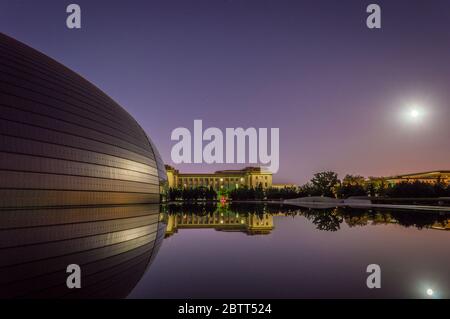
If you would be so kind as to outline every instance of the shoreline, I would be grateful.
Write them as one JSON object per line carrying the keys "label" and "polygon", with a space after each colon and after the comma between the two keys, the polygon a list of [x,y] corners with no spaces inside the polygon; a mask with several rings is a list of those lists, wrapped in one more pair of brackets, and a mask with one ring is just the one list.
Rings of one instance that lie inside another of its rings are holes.
{"label": "shoreline", "polygon": [[324,203],[303,203],[287,202],[283,202],[283,204],[301,207],[308,208],[323,208],[321,209],[337,207],[362,208],[380,208],[402,210],[427,211],[450,213],[450,207],[442,206],[436,206],[414,205],[401,205],[387,204],[383,204],[351,203],[353,204],[347,203],[340,203],[333,205],[328,204]]}

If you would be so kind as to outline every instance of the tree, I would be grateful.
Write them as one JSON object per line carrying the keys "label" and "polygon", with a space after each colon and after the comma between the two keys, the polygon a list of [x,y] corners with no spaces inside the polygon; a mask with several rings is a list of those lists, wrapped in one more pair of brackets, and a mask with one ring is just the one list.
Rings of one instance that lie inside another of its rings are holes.
{"label": "tree", "polygon": [[296,187],[286,187],[280,190],[280,195],[282,199],[288,199],[297,198],[299,197],[299,193]]}
{"label": "tree", "polygon": [[314,174],[314,176],[311,180],[311,183],[314,188],[318,193],[321,196],[334,197],[333,190],[334,188],[338,183],[337,173],[330,171],[325,171],[327,172],[322,172]]}
{"label": "tree", "polygon": [[335,189],[337,197],[342,198],[347,198],[353,196],[367,196],[366,187],[366,182],[364,177],[359,175],[346,175],[343,180]]}
{"label": "tree", "polygon": [[217,198],[217,193],[212,186],[210,186],[206,193],[206,199],[212,201],[212,200],[216,200]]}
{"label": "tree", "polygon": [[376,193],[381,197],[386,196],[387,190],[388,192],[388,186],[387,188],[386,184],[384,180],[381,180],[376,190]]}
{"label": "tree", "polygon": [[319,190],[316,189],[311,182],[309,182],[303,185],[304,186],[299,187],[298,194],[299,192],[299,197],[315,196],[319,196],[321,195],[319,191]]}
{"label": "tree", "polygon": [[336,194],[338,198],[346,198],[354,196],[367,196],[366,190],[365,189],[363,185],[355,184],[343,184],[336,188]]}
{"label": "tree", "polygon": [[365,185],[365,179],[363,176],[357,175],[353,175],[347,174],[344,178],[342,182],[343,185],[361,185],[361,186]]}
{"label": "tree", "polygon": [[266,191],[266,196],[268,200],[275,200],[282,199],[282,195],[281,194],[280,189],[276,188],[268,188]]}
{"label": "tree", "polygon": [[305,213],[305,217],[311,220],[317,227],[317,229],[327,231],[338,231],[340,228],[340,224],[343,222],[343,218],[336,210],[326,209],[324,210],[311,210],[307,213]]}
{"label": "tree", "polygon": [[170,187],[168,191],[168,195],[167,195],[169,200],[171,201],[175,201],[181,199],[182,199],[182,190],[179,188],[174,188]]}
{"label": "tree", "polygon": [[398,198],[417,198],[432,197],[436,197],[434,186],[430,184],[418,181],[413,182],[415,183],[403,182],[396,184],[388,189],[386,193],[387,197]]}
{"label": "tree", "polygon": [[442,180],[440,176],[439,176],[435,184],[434,185],[434,191],[436,196],[439,197],[443,197],[447,196],[447,186]]}
{"label": "tree", "polygon": [[366,193],[368,196],[375,197],[376,195],[376,188],[374,183],[370,180],[366,183],[365,188]]}
{"label": "tree", "polygon": [[265,196],[263,188],[262,183],[259,183],[257,187],[255,188],[255,192],[254,199],[257,200],[263,200]]}

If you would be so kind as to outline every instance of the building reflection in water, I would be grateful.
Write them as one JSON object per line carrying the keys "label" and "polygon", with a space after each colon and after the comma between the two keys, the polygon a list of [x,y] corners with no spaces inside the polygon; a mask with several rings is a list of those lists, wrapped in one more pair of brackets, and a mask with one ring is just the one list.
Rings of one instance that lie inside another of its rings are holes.
{"label": "building reflection in water", "polygon": [[[53,209],[2,210],[0,216],[0,298],[124,298],[133,289],[155,257],[164,237],[166,225],[163,221],[159,204],[141,205],[84,207]],[[66,267],[70,264],[78,264],[81,268],[82,278],[81,289],[68,289],[66,285],[67,274]]]}
{"label": "building reflection in water", "polygon": [[242,214],[229,212],[226,214],[217,211],[206,215],[198,215],[186,213],[184,214],[169,214],[167,217],[167,224],[166,237],[169,237],[178,231],[178,229],[199,228],[213,228],[216,230],[221,231],[234,232],[232,231],[244,232],[250,235],[263,234],[269,234],[273,228],[273,215],[267,214],[258,215],[253,213]]}
{"label": "building reflection in water", "polygon": [[[331,231],[339,231],[343,225],[354,227],[382,224],[395,224],[405,227],[450,230],[450,221],[447,214],[424,212],[412,212],[346,209],[341,208],[329,209],[301,209],[289,206],[271,205],[164,205],[162,211],[157,203],[152,205],[134,205],[2,210],[0,216],[0,298],[123,298],[128,296],[151,264],[164,238],[171,236],[181,229],[211,228],[223,232],[241,232],[251,235],[268,235],[277,228],[277,217],[307,218],[318,230]],[[82,275],[81,289],[68,289],[66,285],[67,274],[66,269],[69,264],[80,264]]]}
{"label": "building reflection in water", "polygon": [[312,222],[318,230],[329,231],[338,231],[343,223],[350,227],[384,224],[397,224],[404,227],[426,228],[440,230],[450,230],[450,220],[447,215],[434,212],[390,211],[340,208],[324,209],[313,209],[301,208],[283,205],[243,205],[218,206],[212,205],[169,205],[166,210],[168,214],[164,217],[167,224],[166,237],[170,237],[180,229],[190,229],[211,228],[218,231],[237,232],[243,232],[249,235],[268,235],[275,228],[274,217],[281,216],[304,217]]}

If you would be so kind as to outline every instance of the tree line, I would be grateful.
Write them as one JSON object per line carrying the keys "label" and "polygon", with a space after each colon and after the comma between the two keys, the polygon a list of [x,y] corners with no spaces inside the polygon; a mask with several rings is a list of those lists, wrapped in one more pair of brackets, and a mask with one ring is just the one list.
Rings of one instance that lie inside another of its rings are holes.
{"label": "tree line", "polygon": [[341,198],[358,197],[367,197],[408,198],[429,198],[450,197],[450,185],[443,182],[439,177],[435,183],[430,183],[419,181],[410,182],[406,181],[394,184],[388,184],[384,179],[376,178],[369,178],[367,181],[364,177],[357,175],[346,175],[342,181],[338,179],[337,173],[329,171],[315,174],[311,181],[305,185],[301,187],[299,193],[308,194],[305,196],[323,196]]}
{"label": "tree line", "polygon": [[194,188],[169,188],[167,193],[167,197],[169,201],[186,201],[188,202],[205,200],[206,201],[212,201],[217,199],[218,195],[216,191],[211,187],[198,187]]}
{"label": "tree line", "polygon": [[200,205],[191,203],[183,203],[179,204],[167,205],[164,212],[168,214],[190,214],[198,216],[211,216],[215,213],[232,214],[238,214],[242,216],[257,215],[262,217],[265,214],[276,214],[281,213],[287,216],[297,217],[302,216],[308,219],[316,226],[318,230],[329,231],[339,231],[343,222],[350,227],[361,227],[373,224],[384,224],[395,223],[405,227],[414,227],[420,229],[425,228],[429,228],[435,225],[443,227],[447,227],[448,223],[448,219],[446,215],[438,212],[419,212],[411,211],[406,214],[403,212],[394,210],[389,212],[384,210],[379,210],[375,209],[371,210],[355,208],[303,209],[305,208],[294,208],[288,205],[274,205],[247,203],[231,204],[223,209],[216,204],[204,203]]}
{"label": "tree line", "polygon": [[167,196],[169,201],[213,201],[218,199],[218,196],[224,196],[232,200],[280,200],[314,196],[320,196],[345,199],[351,197],[373,197],[396,198],[429,198],[450,197],[450,184],[445,183],[439,179],[434,183],[428,183],[419,181],[409,182],[406,181],[395,184],[388,184],[384,179],[376,178],[370,178],[366,180],[364,177],[357,175],[346,175],[343,180],[339,180],[337,173],[330,171],[315,173],[313,178],[307,183],[299,187],[273,188],[268,188],[264,189],[260,183],[257,187],[249,187],[245,186],[230,190],[221,190],[219,193],[211,187],[183,188],[169,188]]}

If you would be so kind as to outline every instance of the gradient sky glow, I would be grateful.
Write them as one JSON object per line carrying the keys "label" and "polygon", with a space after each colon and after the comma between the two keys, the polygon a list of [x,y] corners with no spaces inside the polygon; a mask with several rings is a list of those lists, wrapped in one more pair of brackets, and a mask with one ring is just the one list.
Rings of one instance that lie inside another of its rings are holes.
{"label": "gradient sky glow", "polygon": [[[192,128],[194,119],[202,119],[204,127],[280,127],[280,168],[274,182],[304,183],[318,170],[335,170],[342,176],[347,173],[378,176],[450,168],[450,4],[448,0],[418,1],[359,1],[202,0],[118,1],[0,0],[0,31],[19,40],[52,57],[80,74],[103,90],[131,113],[153,139],[165,161],[170,164],[171,131],[178,126]],[[68,30],[65,25],[65,7],[72,2],[82,7],[82,30]],[[372,2],[382,6],[382,30],[368,30],[365,24],[366,8]],[[244,166],[226,165],[187,164],[178,166],[183,171],[205,172]],[[420,119],[411,121],[411,108],[420,111]]]}

